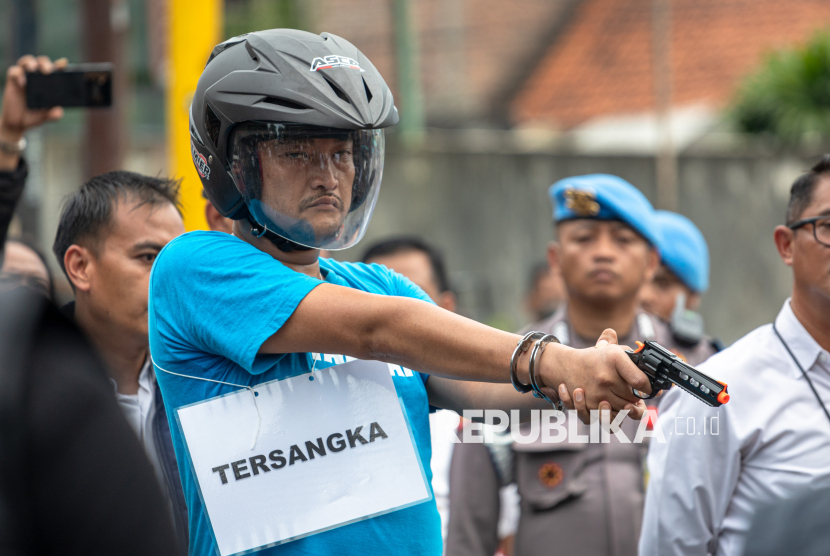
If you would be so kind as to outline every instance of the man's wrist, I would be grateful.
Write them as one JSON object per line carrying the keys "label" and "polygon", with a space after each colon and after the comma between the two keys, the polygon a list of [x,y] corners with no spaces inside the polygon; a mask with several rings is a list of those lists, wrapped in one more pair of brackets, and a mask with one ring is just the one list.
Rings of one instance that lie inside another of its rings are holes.
{"label": "man's wrist", "polygon": [[552,389],[557,390],[559,385],[565,382],[564,378],[567,365],[565,361],[571,349],[558,343],[550,343],[540,357],[540,364],[537,376],[537,381],[541,383],[539,387],[546,387]]}
{"label": "man's wrist", "polygon": [[517,361],[517,376],[520,382],[525,385],[529,385],[530,383],[529,366],[531,349],[520,352]]}
{"label": "man's wrist", "polygon": [[9,129],[5,126],[0,125],[0,172],[13,172],[18,168],[25,143],[22,132],[18,133]]}
{"label": "man's wrist", "polygon": [[0,123],[0,141],[11,144],[17,144],[23,138],[25,130],[12,128],[4,124]]}

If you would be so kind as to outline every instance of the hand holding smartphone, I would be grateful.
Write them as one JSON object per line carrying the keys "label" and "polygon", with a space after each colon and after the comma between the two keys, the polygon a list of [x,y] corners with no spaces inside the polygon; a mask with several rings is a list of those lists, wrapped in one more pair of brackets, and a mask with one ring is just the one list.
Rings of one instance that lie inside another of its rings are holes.
{"label": "hand holding smartphone", "polygon": [[46,56],[25,55],[6,70],[6,78],[0,110],[0,171],[11,171],[18,167],[21,152],[26,146],[24,135],[26,131],[48,122],[61,119],[65,111],[60,105],[42,109],[28,109],[26,98],[27,74],[35,73],[44,75],[63,70],[67,64],[66,58],[52,61]]}
{"label": "hand holding smartphone", "polygon": [[69,107],[85,107],[89,108],[108,107],[112,105],[112,87],[113,63],[95,63],[91,64],[81,64],[67,65],[65,69],[46,74],[38,72],[26,72],[26,104],[29,109],[48,109],[56,106]]}

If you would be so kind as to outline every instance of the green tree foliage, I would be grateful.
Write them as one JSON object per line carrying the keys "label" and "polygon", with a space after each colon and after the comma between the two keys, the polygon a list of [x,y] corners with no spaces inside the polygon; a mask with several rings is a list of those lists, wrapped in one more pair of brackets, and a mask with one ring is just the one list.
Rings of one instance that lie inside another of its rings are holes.
{"label": "green tree foliage", "polygon": [[807,141],[830,140],[830,31],[819,31],[804,45],[774,52],[768,55],[759,70],[745,78],[738,90],[730,112],[733,120],[741,131],[771,137],[786,145],[799,145]]}

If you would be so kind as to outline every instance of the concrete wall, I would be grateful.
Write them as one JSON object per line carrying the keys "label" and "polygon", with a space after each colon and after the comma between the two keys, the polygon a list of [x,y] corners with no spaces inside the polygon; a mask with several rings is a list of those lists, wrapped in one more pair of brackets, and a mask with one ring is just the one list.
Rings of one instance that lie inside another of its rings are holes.
{"label": "concrete wall", "polygon": [[[388,153],[383,186],[373,221],[362,244],[337,256],[349,260],[357,259],[370,242],[391,234],[418,234],[444,249],[453,280],[461,296],[461,309],[467,315],[507,329],[515,329],[527,319],[521,307],[528,271],[534,262],[544,260],[547,243],[552,239],[551,206],[546,194],[548,186],[558,179],[572,175],[599,172],[615,173],[637,185],[653,202],[655,195],[653,160],[649,157],[439,152],[406,153]],[[772,240],[773,228],[783,220],[790,185],[797,175],[812,164],[808,160],[705,156],[682,158],[679,163],[681,212],[697,223],[709,243],[712,260],[711,287],[701,306],[709,332],[730,343],[755,327],[774,318],[791,286],[790,271],[779,259]]]}
{"label": "concrete wall", "polygon": [[[527,322],[521,303],[531,265],[545,258],[546,244],[552,239],[551,206],[545,191],[556,180],[571,175],[599,172],[614,173],[634,183],[653,201],[655,196],[653,159],[646,156],[590,156],[567,154],[526,154],[505,152],[502,145],[463,140],[455,144],[476,145],[477,152],[465,152],[445,143],[412,154],[389,148],[379,202],[365,239],[356,247],[336,254],[337,259],[356,260],[372,241],[394,234],[418,234],[444,250],[463,314],[511,331]],[[792,179],[813,163],[809,160],[764,157],[707,155],[682,157],[679,164],[681,211],[700,226],[709,244],[712,257],[711,287],[701,306],[709,331],[729,343],[757,326],[773,319],[791,287],[790,271],[779,260],[772,241],[772,229],[782,221]],[[44,138],[40,169],[28,184],[39,197],[38,240],[49,254],[63,197],[81,183],[79,143],[66,136],[50,135]],[[164,141],[135,137],[127,162],[128,169],[153,175],[164,174]],[[72,295],[68,287],[59,288],[64,297]]]}

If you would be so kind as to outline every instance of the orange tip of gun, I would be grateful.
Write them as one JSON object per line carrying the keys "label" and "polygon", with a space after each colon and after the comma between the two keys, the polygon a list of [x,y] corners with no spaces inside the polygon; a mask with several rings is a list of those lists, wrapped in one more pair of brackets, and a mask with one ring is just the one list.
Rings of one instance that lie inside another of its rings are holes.
{"label": "orange tip of gun", "polygon": [[637,341],[636,342],[637,346],[638,346],[637,350],[634,351],[634,353],[638,353],[640,352],[644,349],[645,345],[643,342]]}
{"label": "orange tip of gun", "polygon": [[717,397],[717,401],[722,404],[726,404],[730,399],[730,395],[727,392],[725,388],[724,390],[719,393]]}

